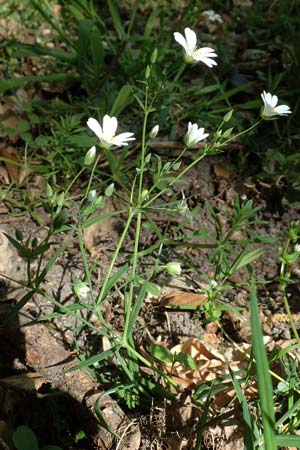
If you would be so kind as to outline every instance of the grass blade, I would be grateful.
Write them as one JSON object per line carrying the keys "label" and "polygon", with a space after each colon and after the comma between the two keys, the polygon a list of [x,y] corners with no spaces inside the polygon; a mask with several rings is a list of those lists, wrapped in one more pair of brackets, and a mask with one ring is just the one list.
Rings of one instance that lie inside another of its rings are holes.
{"label": "grass blade", "polygon": [[107,0],[108,5],[113,23],[114,27],[119,39],[122,40],[125,38],[125,33],[122,24],[120,16],[114,0]]}
{"label": "grass blade", "polygon": [[240,403],[242,407],[243,415],[244,440],[244,450],[254,450],[254,445],[253,438],[254,434],[252,428],[252,421],[248,406],[248,403],[243,391],[230,366],[227,361],[227,365],[232,381],[233,385]]}
{"label": "grass blade", "polygon": [[296,435],[278,435],[276,436],[275,437],[276,441],[276,445],[279,447],[293,447],[300,448],[300,436]]}
{"label": "grass blade", "polygon": [[251,325],[253,344],[253,351],[256,362],[256,368],[258,381],[259,395],[261,410],[265,448],[265,450],[276,450],[275,419],[272,383],[267,356],[263,340],[263,336],[259,318],[256,293],[253,281],[251,285],[250,296]]}

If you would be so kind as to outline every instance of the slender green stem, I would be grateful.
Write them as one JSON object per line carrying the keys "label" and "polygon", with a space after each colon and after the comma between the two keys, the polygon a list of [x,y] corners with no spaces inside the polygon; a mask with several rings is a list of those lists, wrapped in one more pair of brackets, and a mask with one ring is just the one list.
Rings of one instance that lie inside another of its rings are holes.
{"label": "slender green stem", "polygon": [[80,177],[83,172],[84,172],[85,168],[83,167],[76,175],[71,182],[64,192],[65,194],[65,195],[69,192],[71,188],[74,184],[76,180]]}
{"label": "slender green stem", "polygon": [[221,92],[228,107],[232,109],[232,106],[228,98],[227,99],[226,93],[220,81],[218,76],[217,76],[213,70],[211,70],[212,77],[213,77],[217,85],[218,85]]}
{"label": "slender green stem", "polygon": [[138,261],[138,254],[142,220],[142,213],[141,209],[143,200],[142,196],[143,188],[143,182],[145,166],[145,158],[147,145],[146,144],[146,135],[148,116],[148,86],[146,86],[145,93],[145,98],[144,111],[145,111],[143,124],[141,148],[141,158],[139,175],[137,208],[138,210],[135,234],[134,248],[131,272],[131,277],[128,298],[126,303],[125,318],[124,331],[123,335],[126,342],[128,339],[130,316],[134,292],[134,287],[135,285],[134,280],[136,276]]}
{"label": "slender green stem", "polygon": [[144,206],[144,208],[146,208],[158,198],[163,195],[166,191],[181,179],[187,172],[204,158],[207,154],[207,150],[204,149],[202,154],[197,158],[189,165],[184,168],[183,171],[179,174],[169,183],[168,187],[163,189],[159,192],[147,202]]}
{"label": "slender green stem", "polygon": [[104,297],[106,292],[106,288],[113,269],[125,238],[132,220],[134,215],[135,211],[131,206],[130,208],[129,215],[125,226],[121,236],[118,242],[117,246],[110,264],[108,269],[103,283],[97,299],[96,303],[99,304],[104,300]]}
{"label": "slender green stem", "polygon": [[237,134],[232,136],[217,146],[221,147],[227,145],[230,141],[234,140],[242,135],[243,135],[249,132],[260,124],[263,120],[261,117],[259,120],[255,122],[255,123],[245,130]]}
{"label": "slender green stem", "polygon": [[96,169],[98,163],[101,156],[101,154],[100,152],[96,159],[93,166],[89,179],[88,185],[86,191],[86,196],[87,196],[90,190],[91,184],[93,179],[94,173]]}
{"label": "slender green stem", "polygon": [[[92,292],[92,286],[91,275],[87,257],[83,240],[83,232],[81,223],[79,222],[77,232],[79,246],[81,257],[83,263],[85,275],[87,282],[91,292]],[[104,329],[108,330],[109,329],[105,321],[99,308],[95,308],[95,311],[104,328]],[[94,296],[93,299],[94,301]]]}
{"label": "slender green stem", "polygon": [[[286,292],[287,283],[284,281],[286,269],[286,263],[283,259],[281,263],[280,274],[280,285],[283,297],[283,300],[286,312],[289,319],[292,330],[296,340],[299,345],[300,343],[300,339],[291,310],[289,305],[288,298]],[[283,255],[289,254],[288,253],[288,251],[291,241],[290,239],[287,239],[283,253]]]}
{"label": "slender green stem", "polygon": [[148,117],[149,112],[148,111],[148,86],[146,86],[145,93],[145,99],[144,112],[145,110],[143,125],[142,136],[142,140],[141,145],[142,143],[141,154],[141,160],[140,167],[139,180],[138,205],[139,206],[141,206],[142,198],[143,185],[143,181],[145,166],[146,141],[146,133]]}
{"label": "slender green stem", "polygon": [[185,70],[187,66],[188,65],[184,62],[180,67],[178,70],[178,71],[175,77],[174,78],[174,82],[178,82],[179,79]]}

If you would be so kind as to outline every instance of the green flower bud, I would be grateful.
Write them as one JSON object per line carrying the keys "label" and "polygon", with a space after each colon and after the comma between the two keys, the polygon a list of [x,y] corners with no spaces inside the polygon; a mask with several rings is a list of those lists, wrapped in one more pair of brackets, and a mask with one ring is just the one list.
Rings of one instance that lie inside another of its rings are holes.
{"label": "green flower bud", "polygon": [[84,163],[86,165],[90,165],[94,162],[96,153],[96,147],[94,146],[92,146],[88,151],[85,156]]}
{"label": "green flower bud", "polygon": [[164,267],[167,271],[170,274],[175,276],[179,276],[181,273],[181,267],[180,263],[176,262],[168,262]]}

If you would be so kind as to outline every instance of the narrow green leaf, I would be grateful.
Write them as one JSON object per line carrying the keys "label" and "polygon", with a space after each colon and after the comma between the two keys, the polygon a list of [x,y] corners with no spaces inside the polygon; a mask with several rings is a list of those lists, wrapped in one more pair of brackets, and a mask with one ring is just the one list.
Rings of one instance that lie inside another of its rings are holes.
{"label": "narrow green leaf", "polygon": [[157,285],[151,282],[147,281],[145,283],[145,288],[147,293],[153,296],[157,297],[159,295],[160,291]]}
{"label": "narrow green leaf", "polygon": [[90,34],[90,50],[93,67],[94,71],[94,75],[95,81],[99,78],[103,69],[104,63],[104,51],[102,43],[102,37],[97,27],[95,26],[94,26]]}
{"label": "narrow green leaf", "polygon": [[25,86],[31,84],[45,82],[60,82],[68,80],[76,80],[80,79],[80,75],[76,73],[55,73],[57,74],[41,75],[33,76],[15,77],[5,80],[0,80],[0,93],[3,93],[8,90],[13,90],[21,86]]}
{"label": "narrow green leaf", "polygon": [[37,285],[41,285],[40,284],[45,278],[47,274],[51,269],[55,263],[56,261],[62,254],[68,245],[68,242],[64,242],[61,247],[59,247],[51,257],[40,274],[38,276],[36,282]]}
{"label": "narrow green leaf", "polygon": [[112,116],[118,116],[121,112],[133,99],[131,96],[132,92],[132,89],[130,85],[124,85],[120,90],[116,99],[111,109],[110,114]]}
{"label": "narrow green leaf", "polygon": [[232,274],[236,271],[245,266],[252,263],[252,262],[260,257],[265,252],[261,249],[256,249],[252,251],[247,253],[245,248],[239,255],[233,263],[229,270],[229,273]]}
{"label": "narrow green leaf", "polygon": [[254,448],[252,422],[250,413],[247,400],[241,387],[233,371],[228,362],[227,365],[233,384],[235,390],[240,403],[242,407],[243,415],[243,420],[244,442],[244,450],[253,450]]}
{"label": "narrow green leaf", "polygon": [[173,355],[169,349],[163,346],[156,344],[151,344],[150,349],[152,355],[157,359],[163,362],[168,364],[172,364],[174,358]]}
{"label": "narrow green leaf", "polygon": [[144,29],[144,37],[148,38],[151,34],[157,17],[160,13],[160,8],[155,8],[150,15],[147,21],[146,25]]}
{"label": "narrow green leaf", "polygon": [[104,396],[109,395],[116,392],[118,388],[119,387],[115,387],[111,389],[108,389],[105,393],[100,395],[96,401],[94,405],[94,409],[101,426],[118,439],[118,441],[121,439],[119,435],[111,428],[105,419],[102,413],[101,408],[101,400]]}
{"label": "narrow green leaf", "polygon": [[79,363],[74,367],[73,367],[67,370],[71,372],[78,370],[79,369],[84,369],[101,361],[105,360],[113,355],[119,347],[118,346],[114,346],[109,349],[99,354],[93,356]]}
{"label": "narrow green leaf", "polygon": [[128,264],[126,263],[111,277],[109,279],[106,285],[106,289],[103,291],[101,299],[99,298],[100,294],[99,292],[99,295],[97,299],[97,303],[99,303],[100,299],[102,302],[106,297],[106,295],[110,292],[112,288],[123,276],[126,272],[128,268]]}
{"label": "narrow green leaf", "polygon": [[107,0],[108,5],[113,23],[115,29],[119,39],[122,40],[125,38],[125,33],[122,24],[120,16],[114,0]]}
{"label": "narrow green leaf", "polygon": [[131,333],[132,332],[136,321],[143,303],[143,301],[146,295],[148,286],[146,283],[141,286],[139,293],[136,300],[131,312],[130,313],[130,319],[128,327],[128,331],[129,329]]}
{"label": "narrow green leaf", "polygon": [[256,362],[256,367],[258,382],[259,396],[263,426],[263,431],[265,446],[265,450],[276,450],[275,427],[275,419],[272,383],[267,356],[263,340],[263,335],[261,325],[259,320],[259,316],[255,286],[252,281],[250,292],[251,329],[252,331],[253,351]]}
{"label": "narrow green leaf", "polygon": [[174,360],[179,362],[185,366],[187,368],[191,370],[197,370],[197,366],[198,367],[195,361],[192,357],[192,356],[184,352],[181,352],[176,355],[175,356]]}
{"label": "narrow green leaf", "polygon": [[298,399],[290,409],[277,421],[275,425],[277,429],[286,421],[287,421],[294,415],[298,413],[299,415],[300,405],[300,399]]}
{"label": "narrow green leaf", "polygon": [[63,62],[66,62],[70,64],[74,64],[77,58],[76,52],[72,51],[66,51],[56,48],[45,47],[37,44],[33,45],[31,44],[27,44],[19,42],[14,42],[12,49],[12,56],[16,57],[31,56],[31,55],[36,56],[44,56],[46,55],[51,56]]}
{"label": "narrow green leaf", "polygon": [[277,447],[293,447],[300,448],[300,436],[296,435],[276,435],[275,438]]}

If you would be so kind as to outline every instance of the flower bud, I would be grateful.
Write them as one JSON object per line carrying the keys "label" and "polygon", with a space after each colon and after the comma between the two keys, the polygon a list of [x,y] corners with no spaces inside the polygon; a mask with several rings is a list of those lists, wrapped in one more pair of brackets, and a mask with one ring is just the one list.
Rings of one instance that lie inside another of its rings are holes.
{"label": "flower bud", "polygon": [[96,200],[97,196],[96,190],[91,190],[90,192],[89,190],[88,197],[88,201],[92,203],[93,202]]}
{"label": "flower bud", "polygon": [[150,139],[152,139],[156,138],[157,135],[159,130],[159,126],[158,124],[154,126],[151,130],[149,134]]}
{"label": "flower bud", "polygon": [[94,146],[92,146],[88,151],[85,156],[84,163],[85,165],[89,165],[93,163],[95,159],[96,151],[96,147]]}
{"label": "flower bud", "polygon": [[150,67],[151,66],[147,65],[145,73],[145,76],[146,80],[150,77],[151,71]]}
{"label": "flower bud", "polygon": [[151,63],[154,64],[157,60],[158,52],[157,48],[152,52],[151,57]]}
{"label": "flower bud", "polygon": [[87,298],[88,294],[90,293],[90,289],[85,282],[75,282],[73,286],[75,294],[80,298]]}
{"label": "flower bud", "polygon": [[170,274],[175,276],[179,276],[181,273],[181,267],[180,263],[176,262],[168,262],[164,267],[167,271]]}
{"label": "flower bud", "polygon": [[294,251],[300,253],[300,245],[298,242],[296,245],[295,243],[294,250]]}

